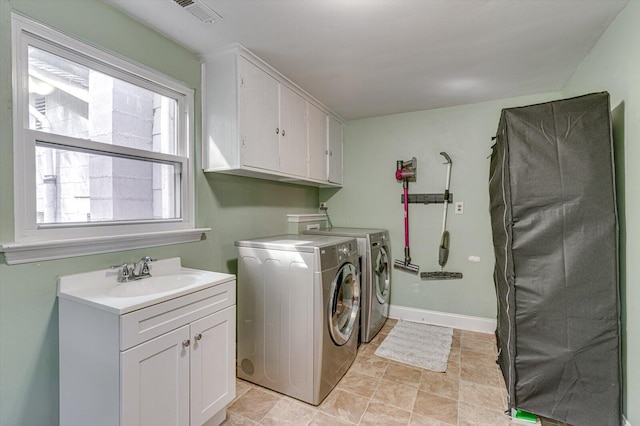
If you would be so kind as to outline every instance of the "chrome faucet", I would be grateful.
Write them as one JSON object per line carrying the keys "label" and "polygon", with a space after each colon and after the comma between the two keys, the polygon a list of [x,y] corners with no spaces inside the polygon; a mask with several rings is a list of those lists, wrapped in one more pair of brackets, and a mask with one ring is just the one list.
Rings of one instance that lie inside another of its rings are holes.
{"label": "chrome faucet", "polygon": [[139,279],[151,276],[149,268],[149,263],[156,260],[148,256],[145,256],[138,261],[133,267],[131,271],[131,274],[134,279]]}
{"label": "chrome faucet", "polygon": [[154,261],[158,259],[153,259],[148,256],[141,258],[137,263],[129,265],[126,262],[121,265],[114,265],[109,268],[114,269],[118,269],[118,276],[117,281],[121,283],[137,280],[149,277],[151,277],[149,266],[149,263]]}

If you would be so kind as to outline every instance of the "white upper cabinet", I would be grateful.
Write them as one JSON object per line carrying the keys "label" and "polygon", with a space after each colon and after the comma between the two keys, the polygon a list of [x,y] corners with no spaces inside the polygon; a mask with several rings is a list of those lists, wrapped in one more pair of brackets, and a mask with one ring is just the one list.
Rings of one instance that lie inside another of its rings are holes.
{"label": "white upper cabinet", "polygon": [[328,154],[327,125],[327,114],[313,104],[309,103],[308,108],[308,156],[307,160],[308,168],[308,178],[322,181],[327,181],[328,172],[326,159]]}
{"label": "white upper cabinet", "polygon": [[203,169],[208,172],[219,172],[316,186],[339,187],[342,183],[340,163],[340,180],[331,180],[328,157],[330,152],[327,124],[327,117],[331,117],[338,126],[343,126],[333,114],[304,91],[240,45],[234,46],[203,57]]}
{"label": "white upper cabinet", "polygon": [[338,185],[342,185],[343,179],[343,125],[334,118],[330,116],[327,123],[328,131],[328,140],[327,144],[328,148],[327,164],[328,174],[328,181]]}
{"label": "white upper cabinet", "polygon": [[280,171],[284,173],[307,178],[307,124],[306,120],[307,112],[307,104],[306,100],[295,92],[284,85],[280,85],[280,144],[279,148],[281,164]]}
{"label": "white upper cabinet", "polygon": [[238,62],[240,73],[239,127],[240,133],[240,157],[242,165],[270,170],[278,170],[279,166],[279,83],[272,77],[240,56]]}

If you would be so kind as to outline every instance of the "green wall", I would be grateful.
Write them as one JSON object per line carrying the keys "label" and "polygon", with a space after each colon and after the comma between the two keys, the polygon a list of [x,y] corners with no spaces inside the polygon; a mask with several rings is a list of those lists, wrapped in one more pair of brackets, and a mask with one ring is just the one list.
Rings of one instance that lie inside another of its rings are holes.
{"label": "green wall", "polygon": [[[56,276],[104,268],[109,265],[138,259],[143,255],[161,258],[181,256],[184,266],[236,273],[236,252],[234,241],[239,239],[288,232],[287,213],[317,213],[318,189],[231,176],[204,173],[196,169],[197,226],[213,228],[202,242],[20,265],[8,266],[0,257],[0,426],[45,426],[58,424],[58,332],[56,290]],[[200,92],[200,64],[197,56],[97,0],[0,0],[0,242],[13,241],[13,184],[12,145],[10,10],[15,10],[42,22],[158,70],[196,89],[196,164],[200,164]]]}
{"label": "green wall", "polygon": [[[454,161],[451,188],[455,200],[465,202],[464,215],[455,215],[449,210],[448,228],[451,233],[451,254],[446,270],[464,272],[465,279],[454,281],[423,281],[404,272],[395,271],[391,302],[396,305],[495,319],[495,294],[492,281],[493,261],[487,189],[490,150],[501,108],[531,104],[593,91],[606,90],[612,93],[617,154],[625,153],[624,162],[617,158],[619,196],[622,250],[623,345],[627,358],[636,359],[640,349],[640,332],[632,325],[640,323],[640,290],[632,285],[640,280],[640,271],[630,262],[640,249],[639,239],[625,237],[639,234],[640,196],[633,183],[640,180],[640,172],[624,165],[640,160],[640,148],[632,143],[640,131],[639,83],[633,80],[640,56],[632,56],[634,41],[639,39],[640,2],[633,2],[623,11],[563,91],[449,108],[352,121],[345,127],[345,187],[340,190],[324,190],[196,171],[197,226],[213,228],[202,242],[13,266],[7,266],[0,258],[0,425],[14,426],[57,425],[58,410],[57,326],[56,276],[98,269],[146,255],[162,258],[181,256],[186,266],[234,273],[237,267],[234,240],[288,231],[286,213],[316,213],[318,200],[328,201],[332,222],[339,226],[387,227],[391,232],[394,260],[403,258],[403,216],[400,198],[402,187],[394,178],[395,160],[418,157],[418,180],[410,185],[410,193],[434,193],[443,191],[446,169],[438,152],[447,151]],[[10,13],[12,9],[156,69],[196,89],[196,113],[200,113],[200,66],[197,56],[97,0],[0,0],[0,242],[13,240],[13,204],[11,106]],[[442,205],[410,205],[412,258],[422,271],[437,270],[437,247],[441,233]],[[625,362],[625,397],[627,417],[632,424],[640,424],[640,366]],[[200,161],[200,117],[196,117],[196,165]],[[469,262],[468,256],[480,256],[480,262]]]}
{"label": "green wall", "polygon": [[[464,201],[464,214],[453,215],[453,207],[449,207],[447,226],[451,236],[449,259],[445,270],[463,272],[463,280],[433,281],[422,281],[418,276],[394,269],[391,303],[395,305],[494,319],[497,315],[493,275],[494,258],[489,213],[488,180],[491,138],[495,133],[502,108],[527,105],[559,98],[560,93],[549,93],[470,105],[365,119],[349,122],[345,131],[345,187],[339,191],[325,189],[320,192],[321,201],[327,201],[332,222],[341,226],[358,226],[388,228],[392,241],[393,259],[403,259],[404,237],[403,207],[401,203],[402,184],[395,180],[396,160],[408,160],[415,156],[418,162],[416,183],[409,183],[409,193],[443,193],[447,169],[440,151],[447,151],[453,162],[450,190],[455,201]],[[419,265],[421,271],[439,270],[438,251],[442,229],[443,204],[409,204],[411,263]],[[480,262],[469,262],[470,255],[480,257]]]}
{"label": "green wall", "polygon": [[601,38],[563,90],[565,96],[573,96],[581,93],[606,90],[610,93],[613,112],[618,204],[621,236],[621,288],[624,407],[627,419],[633,425],[640,425],[640,328],[640,265],[633,260],[640,258],[640,170],[637,166],[640,162],[640,54],[637,47],[640,36],[640,2],[630,1]]}

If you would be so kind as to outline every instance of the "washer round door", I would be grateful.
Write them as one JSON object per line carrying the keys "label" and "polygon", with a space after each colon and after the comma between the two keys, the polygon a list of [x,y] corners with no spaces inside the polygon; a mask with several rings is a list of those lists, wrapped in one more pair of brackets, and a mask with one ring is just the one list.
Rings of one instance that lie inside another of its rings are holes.
{"label": "washer round door", "polygon": [[340,269],[332,283],[330,293],[329,308],[329,326],[330,334],[334,342],[339,346],[341,346],[348,342],[354,332],[357,321],[360,304],[360,288],[356,269],[354,265],[350,263],[346,263]]}
{"label": "washer round door", "polygon": [[374,266],[374,278],[376,298],[380,304],[386,304],[389,298],[390,282],[390,266],[387,252],[384,246],[382,246],[377,254]]}

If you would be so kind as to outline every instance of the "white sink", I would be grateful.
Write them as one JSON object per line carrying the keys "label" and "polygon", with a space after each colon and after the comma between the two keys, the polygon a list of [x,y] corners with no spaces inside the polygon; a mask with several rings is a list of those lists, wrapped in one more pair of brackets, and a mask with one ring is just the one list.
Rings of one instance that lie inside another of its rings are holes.
{"label": "white sink", "polygon": [[139,280],[122,283],[115,287],[111,288],[108,292],[109,296],[120,297],[134,297],[162,293],[176,290],[196,283],[199,277],[195,274],[186,272],[180,272],[174,275],[170,275],[146,278]]}
{"label": "white sink", "polygon": [[117,283],[117,271],[109,269],[59,277],[58,284],[58,297],[68,299],[122,315],[155,304],[224,283],[235,280],[235,275],[181,267],[180,257],[156,261],[149,264],[151,277],[123,283]]}

